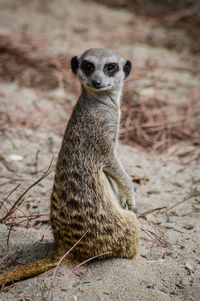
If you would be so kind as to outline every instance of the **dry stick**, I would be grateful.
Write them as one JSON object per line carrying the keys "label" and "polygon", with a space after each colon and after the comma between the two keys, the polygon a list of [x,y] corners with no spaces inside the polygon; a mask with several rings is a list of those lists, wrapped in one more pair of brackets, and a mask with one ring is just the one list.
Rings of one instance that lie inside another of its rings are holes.
{"label": "dry stick", "polygon": [[7,240],[7,248],[9,244],[10,234],[11,232],[13,227],[15,226],[13,225],[11,225],[8,233]]}
{"label": "dry stick", "polygon": [[46,300],[47,301],[48,301],[49,296],[52,289],[53,285],[55,281],[56,276],[59,266],[61,263],[65,258],[75,247],[85,236],[88,233],[89,229],[88,229],[75,244],[63,255],[59,261],[53,274],[53,276],[49,290]]}
{"label": "dry stick", "polygon": [[145,233],[152,239],[154,238],[154,237],[151,232],[147,229],[145,229],[142,227],[140,227],[140,231],[141,230]]}
{"label": "dry stick", "polygon": [[16,170],[12,165],[10,162],[8,162],[4,156],[0,154],[0,160],[7,169],[12,172],[16,172]]}
{"label": "dry stick", "polygon": [[185,234],[184,233],[184,232],[180,230],[173,228],[175,227],[169,226],[163,226],[161,225],[162,228],[173,230],[177,232]]}
{"label": "dry stick", "polygon": [[151,231],[149,234],[149,230],[143,229],[145,228],[140,227],[140,228],[146,235],[150,237],[150,239],[154,239],[153,234],[152,236]]}
{"label": "dry stick", "polygon": [[153,230],[148,230],[141,227],[139,228],[148,235],[153,241],[153,243],[156,237],[156,241],[159,241],[162,245],[163,243],[161,239],[164,235],[164,234],[159,235],[152,231]]}
{"label": "dry stick", "polygon": [[162,210],[163,209],[167,208],[165,205],[164,207],[160,207],[151,209],[139,215],[138,218],[142,218],[149,214],[153,213],[153,212]]}
{"label": "dry stick", "polygon": [[[39,219],[37,218],[44,216],[49,216],[46,214],[37,214],[39,215],[32,216],[28,216],[24,217],[27,219],[21,220],[19,222],[21,227],[23,223],[27,222],[27,224],[23,227],[28,228],[35,226],[33,225],[29,225],[29,223],[35,219]],[[40,219],[40,222],[43,222],[43,220],[41,221]],[[23,217],[18,217],[21,218]],[[49,218],[48,219],[49,221]]]}
{"label": "dry stick", "polygon": [[1,288],[1,291],[8,291],[17,284],[15,283],[12,284],[8,286],[8,285],[4,287]]}
{"label": "dry stick", "polygon": [[[12,190],[11,191],[4,200],[4,202],[7,201],[7,200],[10,196],[21,184],[19,184]],[[0,210],[3,204],[3,201],[1,205],[0,206]]]}
{"label": "dry stick", "polygon": [[[16,224],[15,218],[12,214],[10,217],[12,220],[14,225],[15,224]],[[9,212],[9,209],[5,206],[7,205],[3,204],[4,208],[4,212],[6,209],[6,212]]]}
{"label": "dry stick", "polygon": [[[19,226],[19,225],[23,226],[19,223],[23,223],[22,222],[18,220],[22,217],[19,216],[18,218],[15,213],[15,216],[14,217],[12,214],[11,218],[13,219],[13,222],[8,222],[7,220],[7,225]],[[26,216],[24,212],[18,207],[17,207],[15,211],[19,211],[21,213],[25,215],[25,217],[29,218],[27,217],[29,216]],[[16,222],[15,220],[16,217]]]}
{"label": "dry stick", "polygon": [[17,200],[13,205],[7,214],[2,218],[0,220],[1,223],[5,222],[5,221],[16,209],[17,204],[18,206],[23,202],[24,198],[24,197],[29,190],[36,185],[46,177],[50,174],[49,170],[51,167],[53,161],[53,157],[48,168],[40,178],[27,188],[24,192]]}
{"label": "dry stick", "polygon": [[180,204],[191,199],[192,198],[200,195],[200,192],[194,192],[196,193],[192,193],[190,196],[186,197],[181,201],[180,201],[174,205],[168,208],[165,212],[167,212],[172,209],[179,205]]}
{"label": "dry stick", "polygon": [[155,237],[159,237],[159,235],[151,230],[146,230],[153,235]]}
{"label": "dry stick", "polygon": [[183,257],[177,260],[177,262],[179,262],[186,259],[193,259],[199,262],[197,263],[200,263],[200,258],[195,257],[191,256],[186,256],[188,257]]}
{"label": "dry stick", "polygon": [[[109,251],[102,253],[94,256],[84,261],[76,266],[71,270],[69,272],[65,277],[65,278],[69,276],[70,274],[71,273],[75,270],[82,266],[83,265],[93,260],[94,259],[98,258],[104,255],[106,255],[112,253],[112,251]],[[48,301],[47,299],[46,301]]]}
{"label": "dry stick", "polygon": [[48,214],[42,214],[38,213],[40,214],[31,215],[27,216],[28,215],[19,216],[18,219],[25,218],[27,218],[19,222],[25,222],[23,221],[31,220],[41,217],[46,216],[44,217],[48,217]]}
{"label": "dry stick", "polygon": [[43,300],[34,296],[30,296],[22,295],[24,296],[20,295],[15,295],[21,300],[22,297],[25,298],[26,301],[29,301],[27,300],[32,301],[41,301]]}
{"label": "dry stick", "polygon": [[[90,230],[88,229],[84,234],[74,245],[67,253],[65,253],[59,261],[54,272],[53,277],[50,288],[49,287],[49,292],[45,301],[48,301],[49,296],[52,289],[53,285],[55,281],[56,276],[59,266],[64,259],[71,251],[84,237],[88,232]],[[107,254],[111,253],[111,251],[107,251],[107,252],[102,253],[94,256],[84,261],[78,265],[73,268],[67,275],[68,276],[71,272],[75,270],[86,263],[94,259]]]}
{"label": "dry stick", "polygon": [[38,161],[39,157],[40,149],[38,149],[35,156],[35,164],[34,162],[35,168],[35,173],[38,174]]}
{"label": "dry stick", "polygon": [[157,236],[153,242],[151,247],[150,250],[149,254],[150,258],[152,255],[152,251],[154,246],[156,242],[158,242],[162,243],[161,240],[164,235],[165,234],[160,234],[162,235]]}
{"label": "dry stick", "polygon": [[112,251],[108,251],[103,253],[102,253],[94,256],[84,261],[78,265],[73,268],[69,273],[69,274],[73,271],[77,269],[81,266],[90,261],[94,259],[102,256],[105,255],[112,253]]}
{"label": "dry stick", "polygon": [[8,252],[5,257],[4,256],[0,262],[0,266],[7,258],[7,256],[8,258],[11,254],[12,253]]}

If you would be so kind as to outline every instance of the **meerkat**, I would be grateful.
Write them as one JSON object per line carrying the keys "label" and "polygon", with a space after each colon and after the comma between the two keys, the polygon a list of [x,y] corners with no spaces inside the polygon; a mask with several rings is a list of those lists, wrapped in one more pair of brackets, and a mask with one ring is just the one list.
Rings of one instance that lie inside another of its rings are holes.
{"label": "meerkat", "polygon": [[[138,221],[134,212],[135,204],[134,187],[130,178],[124,169],[118,157],[117,149],[120,121],[120,101],[124,80],[131,72],[131,62],[124,59],[111,49],[95,48],[86,51],[81,55],[73,57],[71,61],[71,67],[74,74],[81,83],[81,94],[74,108],[65,131],[57,162],[51,201],[51,225],[56,245],[56,250],[45,258],[36,262],[19,267],[0,275],[0,285],[16,281],[42,273],[56,266],[63,255],[67,252],[79,241],[77,245],[70,251],[65,260],[65,264],[72,264],[79,263],[96,256],[102,259],[116,257],[132,259],[136,258],[138,251]],[[125,206],[129,210],[124,210]]]}

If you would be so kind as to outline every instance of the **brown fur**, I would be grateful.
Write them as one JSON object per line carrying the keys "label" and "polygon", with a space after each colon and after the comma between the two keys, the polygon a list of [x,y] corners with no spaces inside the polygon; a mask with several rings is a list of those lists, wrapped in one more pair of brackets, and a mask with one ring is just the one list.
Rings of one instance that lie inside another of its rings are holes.
{"label": "brown fur", "polygon": [[[74,109],[66,129],[57,162],[55,178],[51,200],[51,224],[56,245],[56,252],[37,262],[17,268],[0,275],[0,285],[5,284],[42,273],[56,266],[60,258],[64,254],[83,236],[81,240],[66,257],[66,263],[77,263],[109,251],[110,253],[98,258],[104,258],[117,257],[133,259],[138,255],[138,223],[134,212],[122,209],[119,198],[120,194],[126,199],[128,205],[132,206],[132,194],[134,190],[130,179],[122,167],[117,156],[118,131],[120,118],[119,101],[122,85],[121,86],[114,88],[110,91],[98,92],[100,91],[90,93],[90,89],[82,85],[82,93]],[[116,184],[117,190],[112,188],[111,181]],[[92,51],[93,57],[96,51]],[[98,51],[95,58],[98,59]],[[121,57],[119,62],[123,62]]]}

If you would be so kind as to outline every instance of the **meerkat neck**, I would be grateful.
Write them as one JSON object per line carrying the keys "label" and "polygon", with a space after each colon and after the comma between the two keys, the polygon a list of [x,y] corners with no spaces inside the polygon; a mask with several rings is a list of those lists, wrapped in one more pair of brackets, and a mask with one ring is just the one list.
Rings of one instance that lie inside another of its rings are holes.
{"label": "meerkat neck", "polygon": [[116,89],[113,89],[109,91],[96,91],[86,87],[85,88],[82,84],[82,95],[84,95],[84,97],[91,101],[96,101],[103,104],[107,106],[118,108],[119,108],[122,91],[122,86],[116,87]]}

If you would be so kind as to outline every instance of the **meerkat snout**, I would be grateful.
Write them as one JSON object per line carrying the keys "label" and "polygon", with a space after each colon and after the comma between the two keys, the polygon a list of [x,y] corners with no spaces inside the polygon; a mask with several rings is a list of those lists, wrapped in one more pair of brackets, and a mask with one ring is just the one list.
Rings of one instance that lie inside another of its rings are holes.
{"label": "meerkat snout", "polygon": [[73,72],[81,82],[83,86],[99,92],[112,90],[123,85],[124,79],[128,77],[131,71],[131,62],[119,56],[115,51],[109,49],[93,48],[95,49],[90,49],[84,52],[82,55],[73,57],[71,61],[71,67]]}
{"label": "meerkat snout", "polygon": [[94,79],[92,82],[94,88],[100,89],[101,85],[101,80],[99,79]]}

